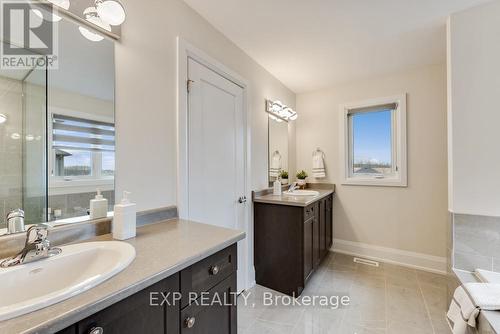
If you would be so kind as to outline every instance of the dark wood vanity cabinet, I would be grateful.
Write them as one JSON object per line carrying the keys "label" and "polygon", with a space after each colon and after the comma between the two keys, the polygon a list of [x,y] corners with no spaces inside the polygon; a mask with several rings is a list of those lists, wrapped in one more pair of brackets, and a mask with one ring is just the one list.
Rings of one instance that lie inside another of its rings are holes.
{"label": "dark wood vanity cabinet", "polygon": [[237,254],[236,244],[225,249],[147,288],[142,290],[75,324],[57,334],[135,334],[141,333],[156,334],[237,334],[236,286]]}
{"label": "dark wood vanity cabinet", "polygon": [[[178,333],[179,321],[178,312],[174,306],[162,305],[163,297],[157,293],[179,292],[179,274],[175,274],[99,312],[81,321],[77,325],[77,334],[99,334],[91,332],[98,328],[102,328],[102,334],[143,333],[157,334],[174,333]],[[157,298],[153,303],[159,305],[150,305],[150,299],[152,295]],[[168,302],[173,305],[174,303],[172,296]]]}
{"label": "dark wood vanity cabinet", "polygon": [[254,207],[254,258],[257,283],[283,293],[297,296],[301,294],[308,280],[314,271],[328,254],[333,242],[333,193],[305,207],[255,202]]}

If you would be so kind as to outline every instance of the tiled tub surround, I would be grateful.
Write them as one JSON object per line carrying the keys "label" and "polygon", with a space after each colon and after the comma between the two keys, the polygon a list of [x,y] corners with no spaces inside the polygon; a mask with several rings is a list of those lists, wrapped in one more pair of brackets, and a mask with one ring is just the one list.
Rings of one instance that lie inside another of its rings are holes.
{"label": "tiled tub surround", "polygon": [[500,217],[493,217],[473,215],[453,214],[453,223],[452,227],[453,239],[453,267],[460,270],[473,271],[476,269],[482,269],[500,272]]}
{"label": "tiled tub surround", "polygon": [[444,315],[448,306],[446,295],[447,280],[446,276],[383,263],[377,268],[354,263],[352,256],[331,253],[313,275],[302,296],[349,296],[351,301],[349,306],[338,309],[316,306],[266,306],[263,299],[265,291],[277,296],[283,295],[260,286],[253,288],[246,304],[240,295],[238,302],[238,325],[240,334],[262,334],[266,333],[287,334],[417,334],[451,334]]}
{"label": "tiled tub surround", "polygon": [[[136,258],[125,270],[101,284],[83,293],[64,301],[34,312],[6,321],[0,322],[0,333],[4,334],[25,333],[54,333],[99,311],[193,264],[231,245],[245,237],[245,232],[175,219],[168,221],[152,224],[138,228],[137,237],[125,241],[136,248]],[[93,239],[97,241],[112,240],[110,233]]]}

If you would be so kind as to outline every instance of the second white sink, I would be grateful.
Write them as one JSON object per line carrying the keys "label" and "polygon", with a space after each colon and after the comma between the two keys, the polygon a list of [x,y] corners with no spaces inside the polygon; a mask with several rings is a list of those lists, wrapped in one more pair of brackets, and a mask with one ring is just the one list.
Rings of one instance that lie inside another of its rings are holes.
{"label": "second white sink", "polygon": [[284,195],[291,196],[318,196],[319,194],[319,192],[318,191],[308,190],[297,190],[290,192],[291,191],[287,191],[283,192]]}
{"label": "second white sink", "polygon": [[79,294],[101,283],[115,275],[127,267],[134,259],[136,254],[134,247],[124,242],[112,241],[90,242],[71,245],[61,247],[62,253],[53,257],[29,263],[8,268],[0,268],[0,321],[7,320],[51,305]]}

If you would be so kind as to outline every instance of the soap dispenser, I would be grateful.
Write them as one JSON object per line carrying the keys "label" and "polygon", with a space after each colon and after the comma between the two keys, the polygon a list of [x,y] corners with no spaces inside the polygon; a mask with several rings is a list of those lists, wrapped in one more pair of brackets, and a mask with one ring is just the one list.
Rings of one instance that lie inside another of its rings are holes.
{"label": "soap dispenser", "polygon": [[102,194],[101,193],[100,189],[97,189],[97,194],[94,199],[93,198],[90,202],[90,220],[94,219],[105,218],[107,217],[108,205],[108,200],[104,198]]}
{"label": "soap dispenser", "polygon": [[274,181],[273,186],[273,195],[277,196],[281,196],[282,192],[282,186],[280,178],[279,177]]}
{"label": "soap dispenser", "polygon": [[120,203],[114,206],[114,215],[112,227],[113,238],[119,240],[125,240],[136,236],[136,204],[130,202],[129,198],[130,192],[124,191],[123,193],[123,197]]}

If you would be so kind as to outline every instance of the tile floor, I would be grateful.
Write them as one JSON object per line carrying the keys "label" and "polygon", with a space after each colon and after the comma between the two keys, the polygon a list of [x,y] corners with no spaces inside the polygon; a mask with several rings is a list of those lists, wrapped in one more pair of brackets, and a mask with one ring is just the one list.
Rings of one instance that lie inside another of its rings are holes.
{"label": "tile floor", "polygon": [[379,268],[355,264],[350,256],[332,253],[324,261],[319,269],[314,273],[301,297],[306,296],[349,296],[351,305],[335,309],[321,305],[311,306],[266,306],[264,302],[264,292],[271,292],[275,297],[284,295],[261,286],[257,286],[246,293],[247,303],[241,295],[238,300],[238,333],[243,334],[396,334],[447,334],[451,333],[445,319],[446,306],[446,278],[443,276],[383,263]]}

